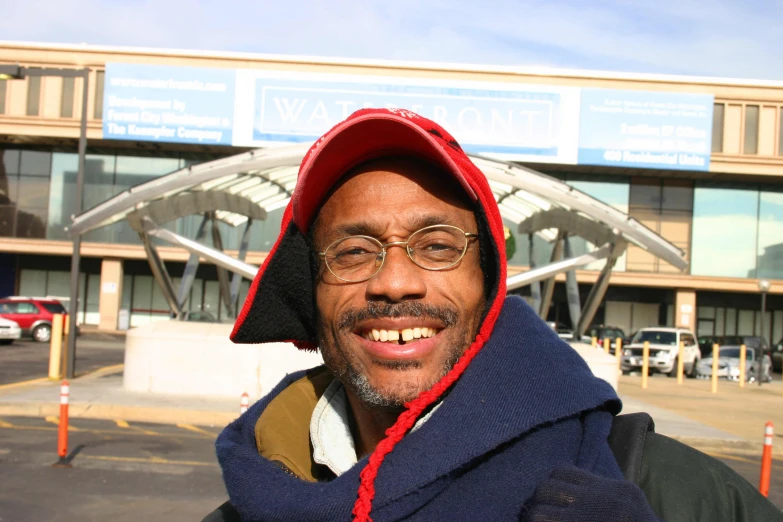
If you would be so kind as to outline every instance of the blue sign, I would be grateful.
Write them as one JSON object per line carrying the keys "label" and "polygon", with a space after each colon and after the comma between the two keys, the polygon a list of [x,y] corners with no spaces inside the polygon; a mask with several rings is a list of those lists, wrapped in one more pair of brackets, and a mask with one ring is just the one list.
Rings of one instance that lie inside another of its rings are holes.
{"label": "blue sign", "polygon": [[244,146],[265,146],[289,142],[311,142],[361,107],[405,108],[434,120],[449,130],[467,151],[507,160],[661,169],[708,170],[710,161],[713,95],[602,89],[506,83],[262,70],[205,68],[112,63],[106,66],[103,117],[103,136],[108,139]]}
{"label": "blue sign", "polygon": [[106,67],[104,90],[103,117],[103,138],[123,140],[231,145],[233,140],[234,96],[236,71],[232,69],[216,69],[109,63]]}
{"label": "blue sign", "polygon": [[601,89],[582,89],[580,119],[578,164],[641,168],[691,170],[708,171],[710,162],[712,120],[714,97],[709,95]]}
{"label": "blue sign", "polygon": [[[543,161],[557,159],[565,145],[562,139],[563,96],[571,95],[576,100],[575,91],[564,92],[556,87],[533,88],[529,86],[489,84],[500,88],[488,88],[484,85],[471,86],[454,81],[451,85],[423,84],[407,78],[401,83],[373,78],[353,82],[340,81],[333,75],[331,81],[324,79],[258,77],[255,81],[254,117],[252,139],[258,142],[314,141],[330,128],[358,109],[372,107],[408,109],[440,123],[454,135],[466,151],[480,153],[494,153],[536,157]],[[575,114],[571,114],[575,131]]]}

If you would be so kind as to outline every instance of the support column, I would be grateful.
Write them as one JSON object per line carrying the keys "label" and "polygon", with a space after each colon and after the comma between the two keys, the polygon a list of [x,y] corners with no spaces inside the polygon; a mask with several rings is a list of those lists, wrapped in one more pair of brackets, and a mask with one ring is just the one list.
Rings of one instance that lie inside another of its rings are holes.
{"label": "support column", "polygon": [[119,312],[122,303],[123,279],[124,274],[122,260],[118,259],[103,259],[101,264],[100,285],[99,308],[100,320],[98,329],[112,331],[117,329]]}
{"label": "support column", "polygon": [[[556,276],[553,276],[545,281],[541,296],[541,303],[538,311],[539,315],[542,319],[546,320],[552,300],[554,289]],[[554,263],[558,261],[562,258],[563,250],[563,237],[562,233],[559,233],[555,241],[550,259],[550,263]]]}
{"label": "support column", "polygon": [[[581,302],[575,268],[566,272],[566,288],[569,313],[572,328],[576,328],[579,322],[581,315]],[[567,236],[564,240],[564,254],[565,258],[571,258],[573,255],[570,244],[570,240]]]}
{"label": "support column", "polygon": [[676,289],[674,318],[675,326],[689,328],[696,333],[696,291],[689,289]]}
{"label": "support column", "polygon": [[[541,287],[539,281],[531,282],[530,288],[531,294],[530,306],[536,311],[540,310],[541,302]],[[529,262],[530,270],[534,270],[536,266],[534,255],[535,251],[534,246],[534,234],[529,234]]]}

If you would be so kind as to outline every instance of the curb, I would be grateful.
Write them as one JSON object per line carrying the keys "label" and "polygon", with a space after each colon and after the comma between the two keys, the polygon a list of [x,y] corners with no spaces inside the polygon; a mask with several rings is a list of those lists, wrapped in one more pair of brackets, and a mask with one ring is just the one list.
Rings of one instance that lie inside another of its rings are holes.
{"label": "curb", "polygon": [[[225,426],[237,418],[239,414],[219,411],[187,410],[176,408],[160,408],[107,404],[95,404],[74,402],[69,405],[69,418],[76,418],[112,420],[120,419],[128,421],[156,423],[163,424],[186,424],[206,426]],[[36,417],[59,416],[59,402],[21,402],[0,402],[0,416],[15,416]]]}
{"label": "curb", "polygon": [[[700,451],[708,453],[725,453],[727,452],[761,458],[763,447],[763,443],[737,439],[726,439],[702,438],[682,436],[671,436],[669,437]],[[783,448],[781,444],[773,445],[773,454],[783,458]]]}

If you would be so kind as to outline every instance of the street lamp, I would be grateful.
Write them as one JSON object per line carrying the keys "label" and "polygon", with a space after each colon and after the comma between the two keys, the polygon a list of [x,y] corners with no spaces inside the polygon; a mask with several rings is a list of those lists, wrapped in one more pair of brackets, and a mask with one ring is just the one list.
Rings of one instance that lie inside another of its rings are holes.
{"label": "street lamp", "polygon": [[[85,173],[85,161],[87,141],[86,133],[87,129],[89,81],[89,68],[71,69],[40,67],[27,67],[16,64],[0,64],[0,80],[10,80],[48,76],[68,78],[83,78],[82,106],[78,150],[78,166],[75,203],[77,215],[82,211],[83,199],[83,189]],[[79,272],[81,236],[77,235],[72,240],[72,251],[70,281],[70,291],[68,345],[68,353],[66,358],[65,371],[66,378],[70,379],[74,378],[78,303],[79,293]]]}
{"label": "street lamp", "polygon": [[761,293],[761,308],[760,327],[761,331],[759,349],[760,354],[758,362],[758,366],[757,377],[759,386],[762,386],[762,371],[763,367],[764,351],[763,349],[764,345],[765,323],[764,319],[766,310],[766,296],[771,287],[771,283],[765,279],[758,280],[758,286]]}

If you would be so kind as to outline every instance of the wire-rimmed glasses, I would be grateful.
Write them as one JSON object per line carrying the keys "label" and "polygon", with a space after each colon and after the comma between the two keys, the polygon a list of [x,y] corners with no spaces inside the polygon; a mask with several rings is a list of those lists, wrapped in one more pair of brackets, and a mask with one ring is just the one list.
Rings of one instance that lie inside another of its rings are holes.
{"label": "wire-rimmed glasses", "polygon": [[329,271],[341,281],[355,283],[369,280],[381,270],[385,260],[388,247],[395,246],[403,247],[412,262],[423,269],[436,271],[448,269],[458,264],[464,256],[471,238],[476,238],[477,234],[466,232],[456,226],[448,225],[433,225],[421,229],[410,235],[406,241],[400,241],[383,244],[377,239],[370,236],[358,235],[341,238],[333,242],[323,251],[317,254],[324,260]]}

